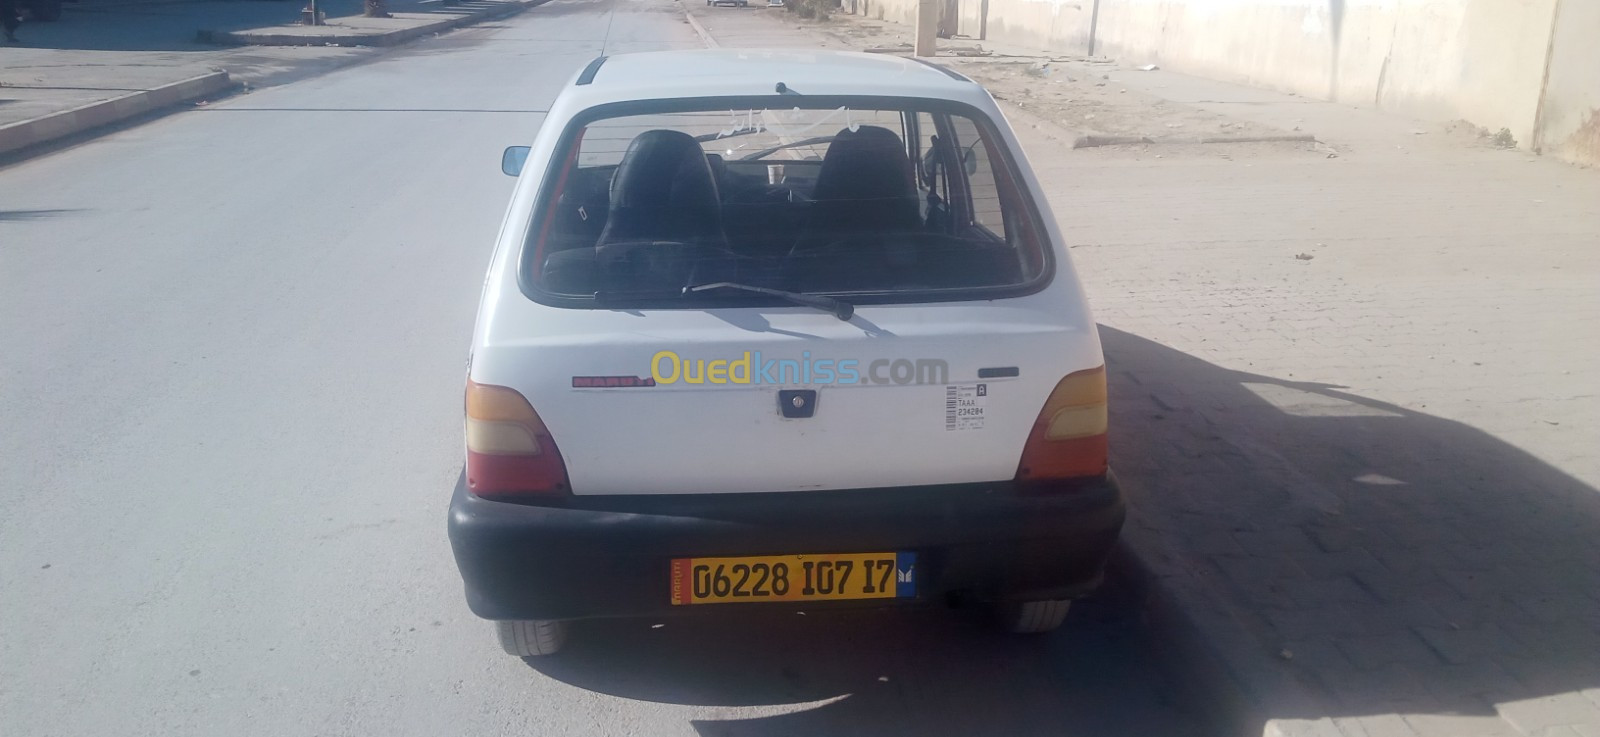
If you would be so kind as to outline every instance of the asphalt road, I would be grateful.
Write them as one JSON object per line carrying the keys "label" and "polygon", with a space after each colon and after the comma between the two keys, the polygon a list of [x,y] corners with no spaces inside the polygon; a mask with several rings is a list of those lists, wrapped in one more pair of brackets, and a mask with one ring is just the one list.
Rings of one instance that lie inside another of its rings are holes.
{"label": "asphalt road", "polygon": [[512,182],[497,171],[501,147],[530,140],[559,85],[595,54],[697,46],[676,5],[666,0],[559,1],[509,20],[424,41],[354,67],[185,112],[0,170],[0,647],[0,734],[19,735],[173,735],[936,734],[1170,735],[1198,733],[1165,688],[1120,586],[1082,604],[1069,631],[1030,640],[991,635],[974,613],[772,614],[729,620],[587,623],[578,627],[570,654],[531,664],[500,654],[488,626],[467,612],[444,534],[445,505],[460,468],[460,388],[476,296]]}

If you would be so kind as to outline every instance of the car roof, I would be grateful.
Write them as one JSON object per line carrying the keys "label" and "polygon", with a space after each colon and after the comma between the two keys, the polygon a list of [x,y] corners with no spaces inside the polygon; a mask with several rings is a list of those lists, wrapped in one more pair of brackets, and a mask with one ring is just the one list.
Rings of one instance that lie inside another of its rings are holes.
{"label": "car roof", "polygon": [[980,86],[963,76],[932,64],[891,55],[797,49],[709,49],[634,53],[595,59],[565,92],[581,99],[581,107],[628,100],[773,95],[779,83],[797,95],[850,95],[907,97],[957,101],[975,104],[988,97]]}

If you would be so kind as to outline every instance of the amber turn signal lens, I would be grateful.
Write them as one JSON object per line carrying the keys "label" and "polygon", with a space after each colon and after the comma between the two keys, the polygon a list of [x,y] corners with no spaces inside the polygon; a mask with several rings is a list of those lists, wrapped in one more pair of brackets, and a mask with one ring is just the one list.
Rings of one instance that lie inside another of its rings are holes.
{"label": "amber turn signal lens", "polygon": [[1025,446],[1016,477],[1018,481],[1035,481],[1098,476],[1106,473],[1108,452],[1106,438],[1108,426],[1106,379],[1104,366],[1071,373],[1060,380],[1047,399],[1036,420]]}
{"label": "amber turn signal lens", "polygon": [[508,497],[529,494],[560,494],[571,493],[564,463],[547,427],[527,399],[520,393],[507,387],[479,384],[469,381],[465,393],[465,415],[466,473],[468,489],[479,496]]}

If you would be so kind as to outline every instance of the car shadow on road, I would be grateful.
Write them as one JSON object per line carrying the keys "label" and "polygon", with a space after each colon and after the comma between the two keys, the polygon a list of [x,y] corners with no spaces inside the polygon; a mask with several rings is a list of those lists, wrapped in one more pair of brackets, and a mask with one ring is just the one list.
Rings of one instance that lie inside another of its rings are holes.
{"label": "car shadow on road", "polygon": [[[1422,733],[1466,733],[1476,729],[1469,717],[1508,718],[1526,730],[1550,725],[1551,713],[1600,724],[1600,561],[1600,493],[1586,483],[1499,438],[1463,423],[1375,400],[1337,386],[1231,370],[1130,333],[1102,326],[1112,402],[1112,456],[1133,508],[1124,536],[1167,556],[1165,575],[1179,576],[1226,610],[1212,613],[1247,630],[1256,649],[1240,654],[1267,673],[1277,672],[1324,696],[1314,705],[1259,704],[1261,717],[1308,718],[1403,714]],[[1485,387],[1483,402],[1505,402],[1507,387]],[[1593,424],[1570,429],[1592,437],[1589,448],[1600,447]]]}
{"label": "car shadow on road", "polygon": [[575,686],[624,698],[693,706],[757,708],[730,710],[726,719],[697,719],[692,724],[701,735],[1043,735],[1204,734],[1175,699],[1143,643],[1130,589],[1114,578],[1093,597],[1080,601],[1062,631],[1046,636],[1018,637],[995,632],[981,608],[884,611],[734,612],[659,620],[590,621],[575,624],[567,650],[557,657],[526,661],[537,672]]}

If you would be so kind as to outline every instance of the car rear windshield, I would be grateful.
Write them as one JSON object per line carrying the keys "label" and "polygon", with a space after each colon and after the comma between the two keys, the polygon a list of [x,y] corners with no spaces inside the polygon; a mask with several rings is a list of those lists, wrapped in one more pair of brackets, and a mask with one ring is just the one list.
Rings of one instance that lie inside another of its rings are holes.
{"label": "car rear windshield", "polygon": [[688,288],[721,282],[883,303],[996,297],[1036,290],[1049,276],[1050,261],[1037,214],[993,125],[974,110],[881,104],[798,104],[787,98],[781,104],[640,113],[581,119],[566,132],[547,173],[522,260],[524,283],[536,300],[595,307],[699,307],[730,302],[773,301],[748,290]]}

